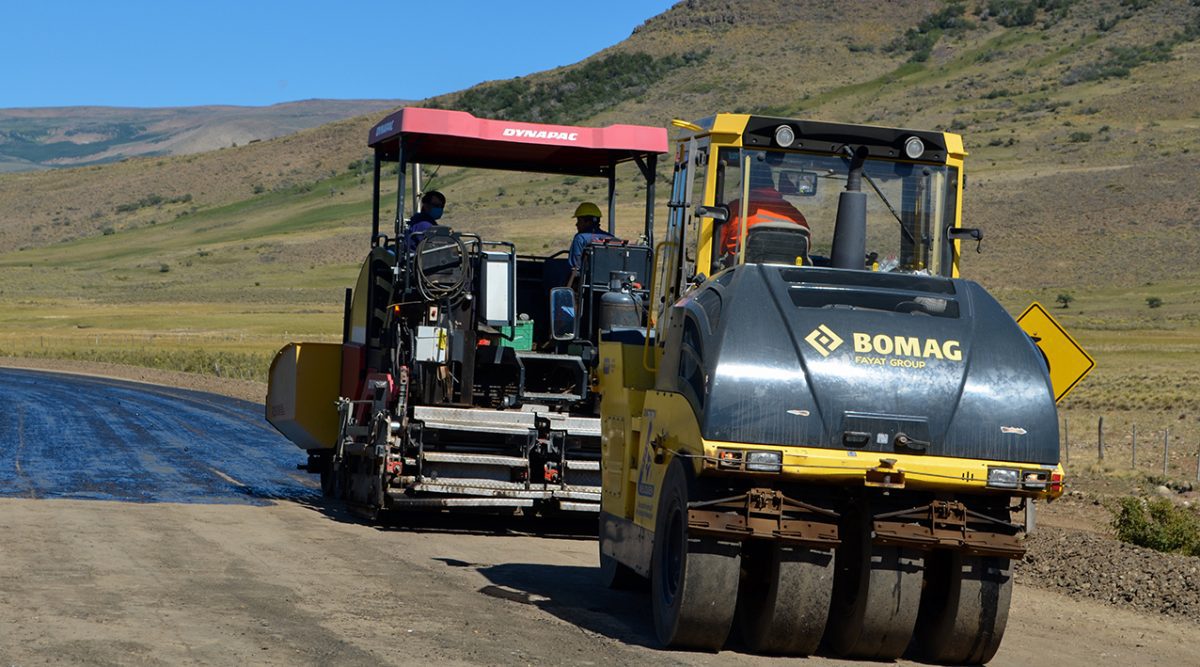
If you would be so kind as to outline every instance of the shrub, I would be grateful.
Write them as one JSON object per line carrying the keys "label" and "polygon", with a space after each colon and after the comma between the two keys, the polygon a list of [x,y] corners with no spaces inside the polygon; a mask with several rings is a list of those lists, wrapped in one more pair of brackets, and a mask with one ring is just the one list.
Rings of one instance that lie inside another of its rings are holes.
{"label": "shrub", "polygon": [[1069,134],[1068,140],[1072,143],[1084,143],[1089,142],[1092,138],[1091,133],[1080,131],[1076,131]]}
{"label": "shrub", "polygon": [[1158,308],[1162,306],[1163,302],[1161,298],[1154,296],[1146,298],[1146,302],[1149,308]]}
{"label": "shrub", "polygon": [[1125,497],[1118,500],[1116,507],[1111,509],[1113,516],[1111,523],[1118,540],[1164,552],[1180,553],[1193,556],[1200,556],[1200,516],[1190,509],[1177,506],[1168,499],[1158,498],[1147,501],[1136,497]]}
{"label": "shrub", "polygon": [[166,273],[170,271],[170,268],[168,264],[165,263],[161,263],[159,268],[159,272],[162,273]]}
{"label": "shrub", "polygon": [[957,33],[972,26],[963,16],[966,6],[956,2],[948,5],[938,12],[926,16],[916,27],[908,29],[902,36],[888,46],[887,50],[891,52],[902,51],[911,53],[908,62],[919,63],[928,60],[933,48],[944,33]]}
{"label": "shrub", "polygon": [[1062,293],[1056,296],[1056,302],[1060,304],[1065,309],[1069,308],[1069,304],[1075,300],[1073,296],[1069,293]]}
{"label": "shrub", "polygon": [[[658,57],[643,53],[617,53],[587,61],[575,68],[531,81],[526,77],[470,88],[453,101],[453,107],[483,118],[519,118],[539,122],[566,123],[574,122],[642,95],[671,71],[703,62],[710,54],[708,50]],[[442,101],[436,99],[425,106],[440,109]]]}
{"label": "shrub", "polygon": [[996,20],[1001,25],[1005,27],[1014,27],[1027,26],[1033,24],[1036,18],[1037,8],[1037,3],[1033,0],[1026,2],[1019,0],[991,0],[988,4],[988,11]]}

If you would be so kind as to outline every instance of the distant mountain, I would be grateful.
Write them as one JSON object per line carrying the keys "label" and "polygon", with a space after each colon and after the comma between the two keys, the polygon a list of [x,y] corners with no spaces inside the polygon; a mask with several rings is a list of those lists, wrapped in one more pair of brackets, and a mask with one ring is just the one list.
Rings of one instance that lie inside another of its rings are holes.
{"label": "distant mountain", "polygon": [[157,108],[75,107],[0,109],[0,172],[26,171],[60,167],[73,167],[117,161],[129,157],[191,154],[273,138],[345,118],[386,111],[404,104],[401,100],[306,100],[262,107],[212,106]]}

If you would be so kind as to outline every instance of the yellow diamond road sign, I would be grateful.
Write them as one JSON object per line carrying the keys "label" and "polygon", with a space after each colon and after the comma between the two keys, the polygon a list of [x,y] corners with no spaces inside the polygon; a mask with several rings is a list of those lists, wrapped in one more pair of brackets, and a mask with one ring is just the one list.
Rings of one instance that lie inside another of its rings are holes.
{"label": "yellow diamond road sign", "polygon": [[1061,401],[1095,366],[1094,360],[1039,303],[1033,302],[1016,320],[1021,328],[1034,339],[1035,343],[1046,357],[1056,402]]}

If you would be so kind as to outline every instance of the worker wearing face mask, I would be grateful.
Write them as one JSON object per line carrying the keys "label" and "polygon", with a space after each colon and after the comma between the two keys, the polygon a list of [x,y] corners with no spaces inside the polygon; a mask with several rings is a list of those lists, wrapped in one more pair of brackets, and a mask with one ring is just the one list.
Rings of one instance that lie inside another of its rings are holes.
{"label": "worker wearing face mask", "polygon": [[431,227],[437,226],[439,220],[442,216],[446,202],[445,196],[440,191],[432,190],[422,195],[420,211],[411,218],[406,239],[406,245],[409,250],[414,250]]}

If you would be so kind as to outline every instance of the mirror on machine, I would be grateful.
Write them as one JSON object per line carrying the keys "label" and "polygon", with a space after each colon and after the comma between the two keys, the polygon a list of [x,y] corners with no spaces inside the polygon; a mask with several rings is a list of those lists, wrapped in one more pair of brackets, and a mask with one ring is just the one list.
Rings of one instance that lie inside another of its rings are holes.
{"label": "mirror on machine", "polygon": [[551,336],[553,340],[564,341],[574,340],[577,336],[576,300],[573,290],[567,287],[558,287],[551,290],[550,295],[550,308]]}
{"label": "mirror on machine", "polygon": [[695,209],[695,216],[701,217],[710,218],[718,222],[725,222],[729,220],[730,216],[730,212],[728,206],[722,205],[714,206],[700,206]]}
{"label": "mirror on machine", "polygon": [[982,230],[978,228],[971,228],[949,227],[947,231],[948,238],[953,241],[970,239],[976,241],[976,251],[981,252],[981,244],[983,236]]}

